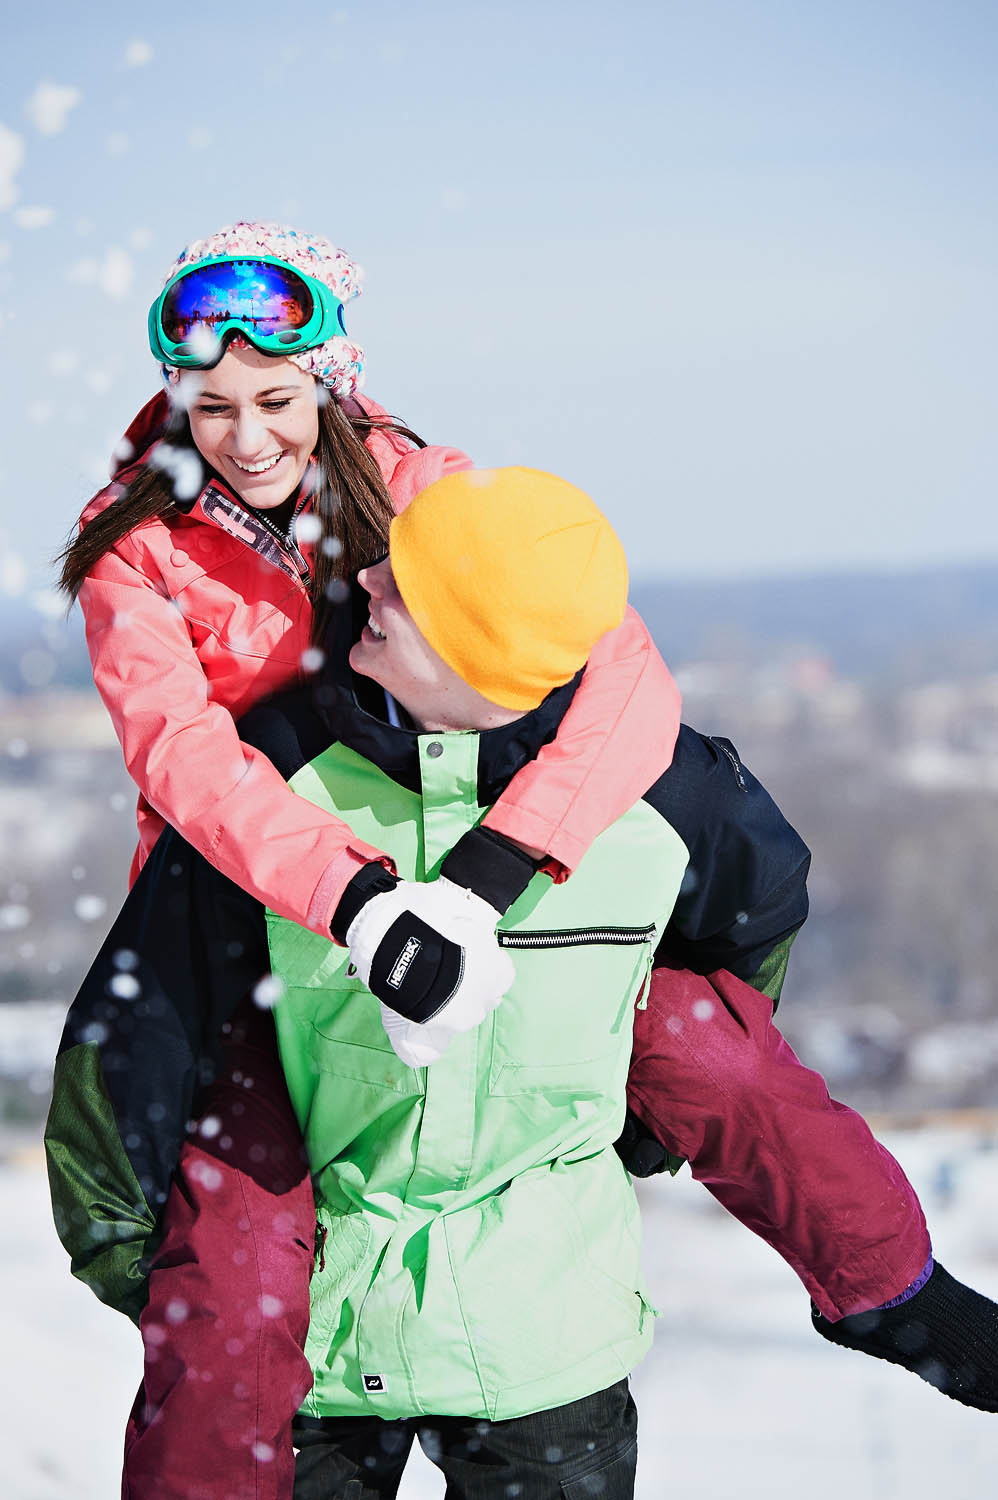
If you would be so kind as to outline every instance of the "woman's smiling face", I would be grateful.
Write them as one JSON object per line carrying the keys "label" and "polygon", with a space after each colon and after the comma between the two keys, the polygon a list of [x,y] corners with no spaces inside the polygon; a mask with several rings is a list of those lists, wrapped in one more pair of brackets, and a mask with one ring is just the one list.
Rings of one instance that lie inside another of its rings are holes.
{"label": "woman's smiling face", "polygon": [[247,344],[231,346],[214,368],[182,376],[182,385],[188,388],[196,381],[196,393],[188,402],[192,439],[204,459],[248,505],[261,509],[277,508],[295,491],[305,473],[318,439],[318,405],[316,381],[288,359],[264,355]]}

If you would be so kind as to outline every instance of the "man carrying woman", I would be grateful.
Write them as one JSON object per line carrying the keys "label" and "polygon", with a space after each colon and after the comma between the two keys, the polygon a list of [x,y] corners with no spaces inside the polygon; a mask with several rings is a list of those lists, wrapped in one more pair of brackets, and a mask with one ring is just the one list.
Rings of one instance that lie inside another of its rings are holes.
{"label": "man carrying woman", "polygon": [[[446,972],[462,929],[439,941],[396,897],[409,881],[447,882],[469,904],[483,899],[463,887],[460,847],[517,765],[555,732],[593,643],[618,622],[626,603],[626,564],[606,520],[574,486],[531,470],[445,477],[420,493],[391,526],[389,558],[360,572],[367,608],[343,608],[321,688],[279,697],[248,714],[241,731],[311,804],[344,815],[391,853],[397,870],[360,889],[338,948],[241,891],[168,830],[109,938],[100,970],[106,979],[124,945],[148,1007],[161,1017],[190,1004],[246,1035],[270,1019],[245,997],[255,978],[269,974],[281,1059],[316,1187],[318,1230],[306,1356],[314,1382],[295,1424],[297,1497],[394,1496],[414,1437],[445,1473],[452,1494],[491,1500],[515,1491],[531,1500],[595,1493],[625,1500],[633,1488],[636,1419],[625,1376],[649,1346],[653,1318],[640,1281],[637,1203],[614,1146],[623,1121],[634,1016],[690,867],[690,848],[669,817],[683,805],[674,767],[600,836],[566,884],[521,865],[507,874],[492,966],[502,998],[473,1029],[449,1027],[447,1006],[404,995],[407,974],[421,964]],[[794,1087],[801,1120],[824,1110],[799,1153],[823,1160],[825,1133],[838,1144],[842,1185],[774,1184],[774,1199],[811,1194],[815,1217],[851,1197],[861,1206],[873,1156],[898,1202],[866,1201],[876,1231],[917,1238],[904,1177],[852,1113],[835,1104],[785,1049],[786,1099],[758,1099],[757,1116],[779,1118]],[[943,1352],[957,1398],[995,1410],[996,1308],[926,1259],[923,1272],[895,1292],[937,1319],[915,1361],[902,1342],[893,1356],[917,1369]],[[202,1319],[195,1275],[178,1299],[178,1243],[169,1239],[153,1258],[144,1330]],[[221,1143],[250,1087],[245,1070],[224,1077],[201,1127]],[[199,1364],[192,1342],[185,1376],[210,1404],[225,1373]],[[274,1165],[277,1131],[256,1141],[261,1166]],[[827,1234],[840,1253],[850,1231],[832,1217]],[[720,979],[717,994],[742,1002],[737,980]],[[377,1006],[369,986],[395,999],[391,1009]],[[226,1375],[239,1380],[241,1347]],[[884,1268],[897,1247],[879,1245]],[[155,1286],[164,1276],[173,1304]]]}

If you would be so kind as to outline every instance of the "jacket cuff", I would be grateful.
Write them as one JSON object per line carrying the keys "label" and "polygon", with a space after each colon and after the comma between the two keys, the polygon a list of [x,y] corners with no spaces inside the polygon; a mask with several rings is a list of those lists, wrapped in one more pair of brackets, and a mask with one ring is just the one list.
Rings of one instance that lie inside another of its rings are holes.
{"label": "jacket cuff", "polygon": [[342,945],[346,945],[346,935],[354,919],[363,907],[373,896],[394,889],[399,882],[397,877],[377,861],[364,865],[347,885],[332,917],[330,928],[333,938]]}
{"label": "jacket cuff", "polygon": [[441,875],[481,897],[502,914],[518,899],[540,867],[538,862],[499,833],[479,826],[464,834],[443,861]]}

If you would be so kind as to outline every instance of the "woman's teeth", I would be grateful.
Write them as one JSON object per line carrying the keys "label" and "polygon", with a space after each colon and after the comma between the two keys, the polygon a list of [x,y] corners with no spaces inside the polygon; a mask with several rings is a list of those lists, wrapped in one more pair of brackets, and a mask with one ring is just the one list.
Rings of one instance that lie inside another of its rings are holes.
{"label": "woman's teeth", "polygon": [[368,623],[368,627],[374,636],[378,639],[384,640],[386,637],[385,633],[376,625],[373,619],[369,616]]}
{"label": "woman's teeth", "polygon": [[283,451],[263,460],[252,464],[243,462],[233,458],[232,462],[245,473],[252,474],[260,474],[274,467],[283,456]]}

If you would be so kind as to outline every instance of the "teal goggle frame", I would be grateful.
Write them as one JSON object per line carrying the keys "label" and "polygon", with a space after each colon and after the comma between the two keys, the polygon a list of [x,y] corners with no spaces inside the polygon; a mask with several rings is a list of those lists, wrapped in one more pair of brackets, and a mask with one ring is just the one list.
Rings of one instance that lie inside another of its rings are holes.
{"label": "teal goggle frame", "polygon": [[275,256],[223,256],[210,257],[181,268],[151,305],[148,321],[150,348],[159,362],[181,368],[207,368],[217,362],[231,336],[240,335],[263,353],[283,356],[313,348],[329,339],[346,334],[341,300],[323,283]]}

